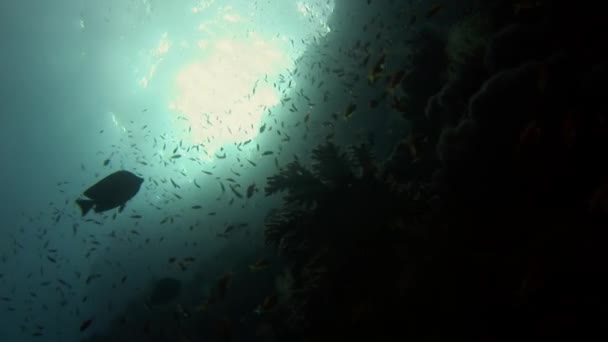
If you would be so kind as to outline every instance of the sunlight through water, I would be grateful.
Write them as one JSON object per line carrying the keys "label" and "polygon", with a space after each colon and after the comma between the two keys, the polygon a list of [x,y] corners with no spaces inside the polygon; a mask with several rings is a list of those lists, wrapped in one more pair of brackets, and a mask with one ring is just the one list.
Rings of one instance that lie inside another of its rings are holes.
{"label": "sunlight through water", "polygon": [[215,1],[202,1],[189,12],[201,18],[189,39],[179,39],[177,44],[173,42],[171,32],[163,33],[155,48],[150,51],[150,61],[146,73],[139,80],[140,87],[146,89],[172,54],[178,54],[178,47],[191,47],[197,49],[196,57],[176,68],[173,87],[167,91],[174,95],[167,107],[174,117],[183,119],[177,120],[173,131],[192,144],[201,144],[205,154],[198,157],[211,159],[216,150],[229,144],[240,143],[255,138],[261,121],[267,111],[280,102],[282,95],[276,84],[289,81],[289,72],[307,47],[329,32],[327,21],[333,10],[333,1],[295,1],[287,3],[293,18],[283,18],[284,22],[292,26],[291,31],[279,26],[266,25],[267,20],[265,16],[273,8],[220,6]]}
{"label": "sunlight through water", "polygon": [[253,41],[219,40],[213,45],[211,54],[205,59],[184,67],[176,78],[179,96],[170,108],[186,116],[191,127],[191,138],[196,143],[202,143],[210,154],[223,144],[246,141],[253,138],[258,129],[257,124],[260,120],[266,108],[273,106],[279,102],[279,95],[268,81],[277,77],[280,71],[290,67],[292,62],[274,45],[262,40]]}

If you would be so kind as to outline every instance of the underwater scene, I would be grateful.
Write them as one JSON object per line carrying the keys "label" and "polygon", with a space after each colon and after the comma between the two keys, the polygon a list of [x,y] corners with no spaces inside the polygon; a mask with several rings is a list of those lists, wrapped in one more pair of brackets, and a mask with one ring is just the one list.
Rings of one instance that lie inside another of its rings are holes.
{"label": "underwater scene", "polygon": [[0,180],[0,342],[199,342],[440,341],[607,340],[608,180],[608,59],[602,27],[604,14],[593,1],[521,0],[21,0],[0,2],[1,53],[0,58]]}

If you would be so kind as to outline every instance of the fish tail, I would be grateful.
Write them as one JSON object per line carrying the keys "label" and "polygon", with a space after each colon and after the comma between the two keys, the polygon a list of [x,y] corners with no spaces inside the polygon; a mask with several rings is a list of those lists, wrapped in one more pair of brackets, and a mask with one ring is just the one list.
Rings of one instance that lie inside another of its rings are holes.
{"label": "fish tail", "polygon": [[91,200],[78,199],[76,202],[79,206],[81,210],[82,214],[82,216],[85,216],[88,212],[95,204],[95,202]]}

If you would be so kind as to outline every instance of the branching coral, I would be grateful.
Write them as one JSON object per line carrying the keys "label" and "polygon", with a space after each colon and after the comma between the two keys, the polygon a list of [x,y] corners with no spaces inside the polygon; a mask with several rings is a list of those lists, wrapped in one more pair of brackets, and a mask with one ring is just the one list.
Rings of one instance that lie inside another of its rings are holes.
{"label": "branching coral", "polygon": [[342,152],[330,141],[313,149],[313,159],[312,170],[307,169],[296,160],[288,164],[277,174],[269,177],[265,190],[266,196],[281,192],[286,192],[285,200],[286,206],[300,205],[311,209],[319,199],[327,195],[338,187],[349,184],[356,178],[357,168],[361,169],[361,176],[365,178],[375,175],[377,170],[373,155],[369,147],[364,145],[351,147],[350,153]]}
{"label": "branching coral", "polygon": [[[312,171],[293,161],[279,174],[270,178],[267,195],[285,191],[287,198],[283,207],[273,211],[266,218],[266,238],[268,243],[276,247],[291,263],[290,271],[294,280],[289,299],[291,310],[288,320],[299,330],[311,326],[321,329],[343,310],[349,311],[348,306],[358,306],[360,296],[373,300],[384,295],[375,288],[377,279],[390,275],[382,274],[389,268],[399,266],[379,266],[389,260],[391,265],[399,260],[398,255],[406,245],[403,240],[418,232],[428,208],[428,188],[420,184],[410,184],[402,189],[394,186],[395,180],[387,177],[388,173],[378,172],[382,168],[367,145],[351,146],[345,152],[331,143],[326,143],[313,150]],[[357,280],[361,273],[372,275],[366,280]],[[349,315],[340,325],[348,325],[352,323]],[[315,336],[315,331],[308,331],[309,336]],[[357,317],[363,317],[365,313],[358,313]],[[313,189],[301,189],[312,185]]]}
{"label": "branching coral", "polygon": [[324,194],[327,190],[325,184],[309,170],[304,167],[297,161],[293,161],[277,174],[269,177],[265,192],[267,196],[280,192],[286,191],[285,201],[287,205],[299,204],[308,207],[312,207],[318,198]]}
{"label": "branching coral", "polygon": [[319,146],[312,151],[313,157],[313,163],[312,168],[316,176],[324,183],[333,186],[350,181],[354,176],[352,170],[352,162],[346,153],[340,151],[336,145],[330,142],[327,142]]}
{"label": "branching coral", "polygon": [[350,148],[351,156],[353,162],[360,170],[359,176],[363,179],[369,179],[377,176],[378,168],[375,161],[373,152],[368,145],[360,145],[358,146],[353,146]]}
{"label": "branching coral", "polygon": [[301,246],[305,239],[301,236],[307,234],[306,229],[309,214],[305,211],[297,208],[286,207],[281,210],[274,209],[267,215],[265,223],[266,228],[265,232],[266,242],[278,248],[280,253],[293,254],[296,246]]}

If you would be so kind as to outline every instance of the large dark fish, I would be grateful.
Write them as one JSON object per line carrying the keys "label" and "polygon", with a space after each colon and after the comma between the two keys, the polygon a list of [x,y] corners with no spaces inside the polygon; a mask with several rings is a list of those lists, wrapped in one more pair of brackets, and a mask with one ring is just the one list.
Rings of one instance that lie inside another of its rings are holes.
{"label": "large dark fish", "polygon": [[137,194],[144,179],[137,176],[130,172],[124,171],[118,171],[104,178],[86,190],[83,194],[89,199],[79,199],[75,202],[80,206],[83,217],[91,208],[97,213],[113,209],[119,207],[119,212],[122,212],[127,202]]}

